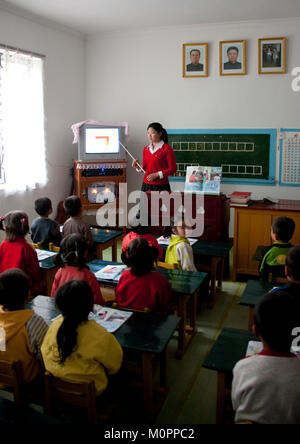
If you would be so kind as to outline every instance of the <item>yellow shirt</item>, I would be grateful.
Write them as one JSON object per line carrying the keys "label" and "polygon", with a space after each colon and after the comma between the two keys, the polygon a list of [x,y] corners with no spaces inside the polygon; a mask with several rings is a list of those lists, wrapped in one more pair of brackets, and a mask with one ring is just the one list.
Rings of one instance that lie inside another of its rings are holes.
{"label": "yellow shirt", "polygon": [[67,358],[63,364],[60,364],[56,336],[63,319],[62,315],[52,323],[44,339],[41,349],[45,367],[53,375],[60,378],[73,381],[84,382],[94,380],[96,389],[98,395],[104,391],[108,384],[107,374],[112,374],[117,373],[120,368],[122,363],[123,353],[122,348],[114,336],[93,320],[86,321],[80,324],[77,329],[77,345],[71,355]]}

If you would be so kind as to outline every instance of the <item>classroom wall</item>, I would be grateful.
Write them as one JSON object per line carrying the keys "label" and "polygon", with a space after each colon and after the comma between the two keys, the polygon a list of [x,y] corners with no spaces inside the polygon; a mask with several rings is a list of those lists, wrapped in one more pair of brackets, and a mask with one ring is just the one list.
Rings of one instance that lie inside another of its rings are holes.
{"label": "classroom wall", "polygon": [[[52,199],[53,207],[53,217],[56,216],[57,203],[70,193],[71,185],[70,169],[72,165],[72,160],[77,157],[77,145],[72,145],[73,135],[70,126],[75,123],[84,119],[85,80],[85,41],[81,35],[63,30],[58,27],[37,22],[0,9],[0,43],[46,55],[44,75],[45,81],[45,107],[46,147],[48,182],[44,188],[7,196],[0,190],[0,215],[14,209],[24,209],[29,215],[31,221],[36,215],[33,205],[35,199],[47,195]],[[32,169],[36,167],[32,158]]]}
{"label": "classroom wall", "polygon": [[[160,121],[167,128],[177,129],[194,128],[206,129],[233,128],[300,128],[300,93],[293,92],[291,86],[292,79],[291,72],[293,68],[300,65],[300,20],[286,20],[217,24],[168,28],[136,32],[99,34],[90,37],[87,43],[86,64],[87,68],[86,85],[86,118],[100,120],[128,121],[130,126],[130,137],[129,148],[135,156],[141,156],[143,146],[147,143],[146,132],[146,125],[153,121]],[[287,75],[258,75],[258,38],[287,37]],[[247,40],[247,76],[221,76],[219,74],[219,41],[236,40]],[[182,78],[182,43],[204,43],[209,43],[208,60],[209,77],[205,78]],[[243,186],[223,185],[221,190],[227,195],[235,189],[252,191],[255,198],[267,196],[295,199],[299,198],[299,188]],[[128,182],[129,190],[140,189],[141,179],[133,169],[128,168]],[[233,234],[232,222],[229,233]]]}

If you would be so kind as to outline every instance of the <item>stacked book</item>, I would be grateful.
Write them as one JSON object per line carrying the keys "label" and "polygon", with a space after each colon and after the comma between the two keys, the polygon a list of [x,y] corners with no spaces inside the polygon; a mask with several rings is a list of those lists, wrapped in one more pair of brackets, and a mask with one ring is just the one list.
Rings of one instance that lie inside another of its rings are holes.
{"label": "stacked book", "polygon": [[230,204],[233,206],[242,206],[246,207],[250,205],[252,201],[251,200],[251,192],[240,192],[236,191],[229,195],[230,200]]}

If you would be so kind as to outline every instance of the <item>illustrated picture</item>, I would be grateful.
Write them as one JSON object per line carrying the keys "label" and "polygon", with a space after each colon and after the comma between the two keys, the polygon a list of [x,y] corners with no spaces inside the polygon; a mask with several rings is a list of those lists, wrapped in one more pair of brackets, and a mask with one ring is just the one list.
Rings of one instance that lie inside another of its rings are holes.
{"label": "illustrated picture", "polygon": [[219,48],[220,54],[220,75],[246,75],[246,40],[241,40],[239,41],[226,41],[220,42]]}
{"label": "illustrated picture", "polygon": [[208,43],[195,43],[193,44],[183,44],[183,77],[207,77],[207,61]]}
{"label": "illustrated picture", "polygon": [[222,167],[198,166],[187,166],[186,173],[185,192],[203,192],[207,194],[220,194],[220,190],[222,174]]}
{"label": "illustrated picture", "polygon": [[285,54],[286,48],[286,38],[270,38],[268,39],[259,39],[258,43],[259,61],[259,74],[282,74],[286,72]]}

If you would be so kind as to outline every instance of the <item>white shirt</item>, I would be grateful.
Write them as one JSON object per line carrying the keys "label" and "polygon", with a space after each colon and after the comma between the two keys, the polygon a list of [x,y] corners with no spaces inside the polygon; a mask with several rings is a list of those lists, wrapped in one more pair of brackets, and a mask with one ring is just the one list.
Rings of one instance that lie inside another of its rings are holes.
{"label": "white shirt", "polygon": [[235,422],[244,422],[247,420],[261,424],[300,424],[300,358],[255,355],[242,360],[237,363],[233,370],[232,397],[233,408],[236,412],[235,418]]}

